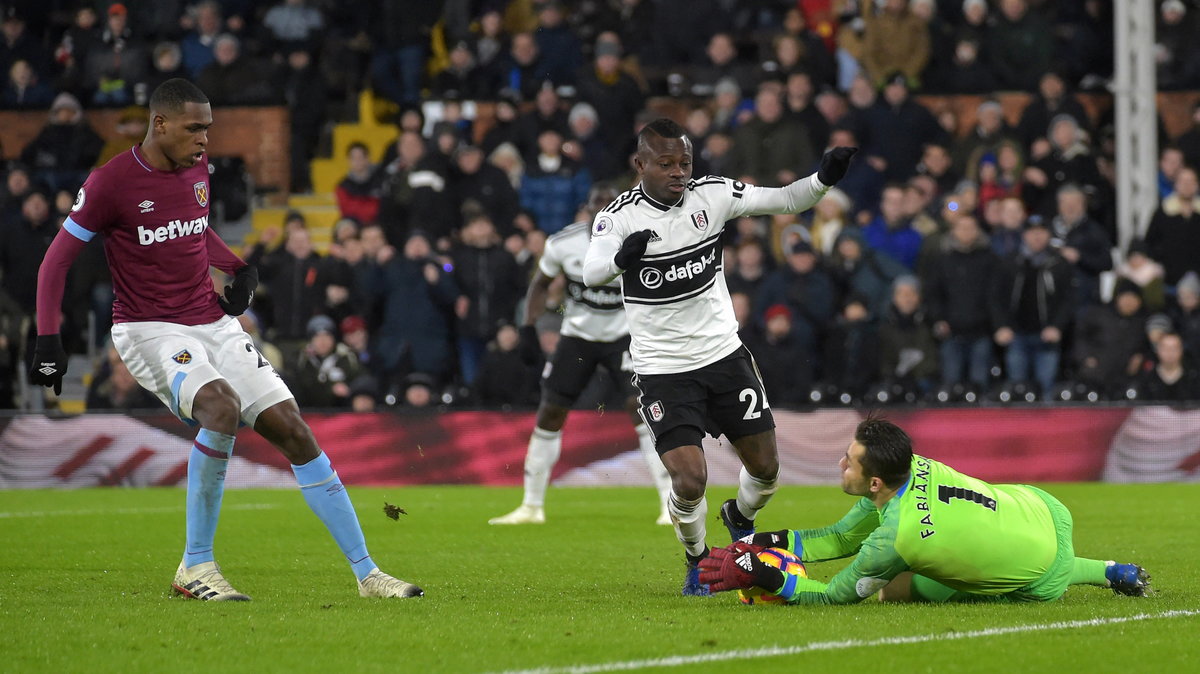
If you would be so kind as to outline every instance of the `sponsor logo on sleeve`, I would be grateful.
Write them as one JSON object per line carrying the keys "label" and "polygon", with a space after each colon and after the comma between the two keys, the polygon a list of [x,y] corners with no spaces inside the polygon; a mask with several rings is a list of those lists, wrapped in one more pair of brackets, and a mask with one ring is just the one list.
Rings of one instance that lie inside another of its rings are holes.
{"label": "sponsor logo on sleeve", "polygon": [[613,227],[613,223],[611,219],[605,216],[602,216],[596,220],[593,227],[593,236],[600,236],[608,233]]}

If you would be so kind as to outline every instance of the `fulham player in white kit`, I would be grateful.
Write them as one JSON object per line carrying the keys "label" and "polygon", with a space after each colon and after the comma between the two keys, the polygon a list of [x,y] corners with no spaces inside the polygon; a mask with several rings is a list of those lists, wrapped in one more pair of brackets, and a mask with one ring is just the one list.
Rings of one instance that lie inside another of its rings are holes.
{"label": "fulham player in white kit", "polygon": [[633,420],[640,448],[660,497],[659,524],[671,524],[666,510],[671,481],[656,451],[650,430],[639,416],[636,390],[630,381],[633,373],[629,349],[629,332],[619,286],[588,287],[583,283],[582,268],[590,238],[591,216],[616,198],[615,189],[597,185],[592,188],[585,209],[588,219],[568,226],[550,237],[527,295],[524,322],[521,328],[522,358],[533,365],[542,355],[534,323],[546,308],[546,300],[551,283],[561,275],[566,281],[565,308],[558,346],[542,373],[542,392],[535,427],[531,436],[524,465],[524,492],[522,504],[512,512],[489,520],[490,524],[527,524],[545,522],[544,500],[552,469],[560,455],[562,432],[568,413],[599,368],[605,369],[627,400],[626,407]]}
{"label": "fulham player in white kit", "polygon": [[657,119],[639,131],[635,160],[640,183],[595,216],[583,274],[588,286],[604,286],[619,276],[631,334],[631,350],[643,417],[655,435],[656,448],[673,481],[668,508],[687,559],[683,595],[708,595],[710,590],[699,581],[698,562],[709,553],[705,540],[707,464],[700,444],[706,432],[728,437],[742,463],[737,497],[722,504],[720,515],[734,540],[754,532],[754,517],[774,493],[779,469],[773,419],[754,360],[737,335],[738,329],[722,270],[721,236],[726,222],[744,215],[797,213],[812,207],[846,172],[857,148],[837,147],[823,155],[819,172],[781,188],[763,188],[714,175],[692,180],[693,145],[682,127],[669,119]]}
{"label": "fulham player in white kit", "polygon": [[[291,393],[233,317],[247,310],[258,282],[257,271],[234,254],[209,226],[209,175],[205,149],[213,117],[207,97],[193,84],[177,77],[157,86],[150,99],[150,127],[143,142],[92,172],[79,191],[74,207],[41,263],[37,291],[37,346],[30,380],[59,391],[68,361],[59,334],[60,310],[67,271],[84,244],[99,234],[103,239],[114,287],[112,341],[125,364],[141,385],[157,395],[182,421],[199,428],[187,466],[186,547],[172,584],[175,593],[202,600],[249,600],[229,584],[215,560],[213,549],[226,472],[239,422],[253,428],[288,458],[306,502],[324,523],[349,562],[363,597],[410,597],[424,594],[419,587],[381,572],[370,557],[357,516],[344,487],[301,415]],[[210,265],[235,277],[221,297],[212,288]]]}

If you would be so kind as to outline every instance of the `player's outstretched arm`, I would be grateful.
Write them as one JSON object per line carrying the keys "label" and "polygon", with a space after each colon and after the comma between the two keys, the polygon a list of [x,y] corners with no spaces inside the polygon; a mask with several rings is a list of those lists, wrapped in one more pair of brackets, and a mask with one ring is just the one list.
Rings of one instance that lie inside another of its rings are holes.
{"label": "player's outstretched arm", "polygon": [[879,511],[869,499],[863,498],[850,509],[845,516],[833,525],[817,529],[799,530],[795,532],[797,539],[802,540],[804,547],[804,561],[819,561],[842,558],[858,553],[865,540],[879,528],[881,523]]}
{"label": "player's outstretched arm", "polygon": [[853,156],[859,148],[838,146],[828,151],[823,156],[819,170],[815,173],[781,188],[769,188],[747,185],[740,206],[735,208],[733,216],[790,213],[798,213],[810,209],[824,196],[827,191],[845,176]]}
{"label": "player's outstretched arm", "polygon": [[61,309],[67,272],[90,236],[90,232],[75,225],[62,227],[48,249],[39,269],[36,297],[37,325],[38,334],[30,376],[31,384],[53,387],[56,395],[61,393],[63,377],[67,370],[68,357],[64,350],[59,332],[61,319]]}
{"label": "player's outstretched arm", "polygon": [[784,574],[783,584],[774,593],[790,603],[805,604],[849,604],[859,602],[875,594],[900,573],[910,568],[895,550],[895,532],[893,528],[880,527],[862,546],[850,565],[834,576],[827,584],[808,578]]}

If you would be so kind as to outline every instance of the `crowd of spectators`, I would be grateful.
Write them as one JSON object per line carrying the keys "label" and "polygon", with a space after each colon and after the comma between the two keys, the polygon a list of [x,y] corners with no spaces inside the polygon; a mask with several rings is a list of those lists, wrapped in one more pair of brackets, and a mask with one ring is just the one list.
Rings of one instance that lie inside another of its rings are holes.
{"label": "crowd of spectators", "polygon": [[[1111,5],[1091,0],[884,0],[877,2],[798,0],[378,0],[372,2],[213,0],[196,4],[164,0],[150,3],[84,3],[70,12],[31,12],[19,1],[2,14],[0,58],[10,79],[0,106],[49,111],[47,128],[8,169],[2,196],[0,355],[8,357],[5,379],[16,371],[21,318],[31,315],[37,264],[85,172],[109,151],[80,114],[85,106],[129,106],[124,148],[146,128],[136,111],[156,83],[178,74],[194,79],[217,105],[286,103],[292,110],[292,185],[308,188],[307,164],[326,125],[365,85],[400,105],[398,139],[378,158],[361,142],[348,148],[349,171],[335,192],[342,218],[327,255],[316,252],[302,213],[293,213],[244,254],[261,269],[262,288],[243,324],[306,406],[371,409],[376,405],[480,404],[521,406],[536,403],[539,369],[520,360],[513,324],[546,237],[579,218],[587,190],[597,181],[630,187],[634,133],[653,117],[647,102],[665,95],[685,104],[684,122],[696,150],[695,171],[776,187],[811,173],[828,146],[862,147],[846,179],[811,211],[795,216],[743,218],[726,228],[724,270],[745,340],[761,363],[772,403],[1076,399],[1200,399],[1195,361],[1200,352],[1200,105],[1188,132],[1161,141],[1160,208],[1129,250],[1116,249],[1114,123],[1088,114],[1073,92],[1104,87],[1114,67]],[[1159,2],[1157,62],[1162,89],[1200,88],[1196,8],[1177,0]],[[985,94],[1000,90],[1027,91],[1033,98],[1011,125],[998,101],[984,99],[967,130],[952,113],[933,113],[915,100],[916,93]],[[107,300],[102,251],[73,269],[64,335],[76,334]],[[95,379],[89,404],[125,407],[135,400],[108,358]],[[463,102],[491,100],[496,118],[477,132]],[[539,325],[546,354],[554,349],[555,324]],[[437,120],[425,118],[428,100],[441,101]]]}

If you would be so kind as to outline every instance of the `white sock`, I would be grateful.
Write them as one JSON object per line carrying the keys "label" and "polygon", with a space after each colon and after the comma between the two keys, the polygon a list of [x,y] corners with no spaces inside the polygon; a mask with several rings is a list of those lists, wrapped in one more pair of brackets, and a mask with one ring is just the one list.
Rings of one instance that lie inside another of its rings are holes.
{"label": "white sock", "polygon": [[669,498],[669,508],[678,539],[685,547],[686,552],[694,557],[701,555],[705,548],[706,521],[708,509],[706,500],[703,495],[695,501],[683,499],[672,491]]}
{"label": "white sock", "polygon": [[743,465],[739,474],[739,486],[736,499],[738,510],[748,519],[753,521],[758,511],[765,506],[777,489],[777,476],[769,480],[762,480],[751,475]]}
{"label": "white sock", "polygon": [[524,466],[524,490],[523,505],[543,507],[545,495],[552,470],[560,455],[562,432],[546,430],[535,426],[530,439]]}
{"label": "white sock", "polygon": [[671,491],[671,480],[669,474],[656,450],[654,437],[649,427],[645,424],[640,424],[634,428],[638,436],[639,447],[660,497],[661,509],[666,510]]}

